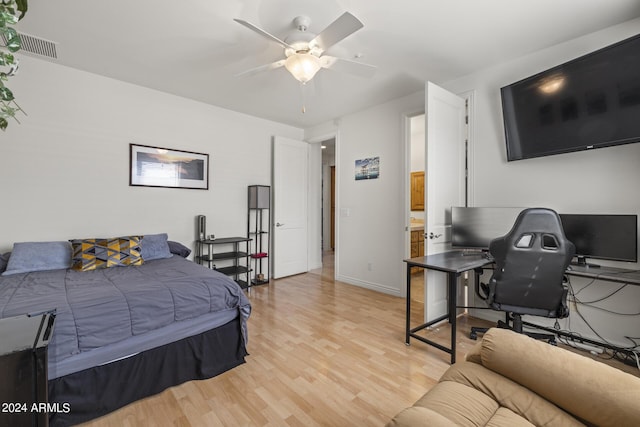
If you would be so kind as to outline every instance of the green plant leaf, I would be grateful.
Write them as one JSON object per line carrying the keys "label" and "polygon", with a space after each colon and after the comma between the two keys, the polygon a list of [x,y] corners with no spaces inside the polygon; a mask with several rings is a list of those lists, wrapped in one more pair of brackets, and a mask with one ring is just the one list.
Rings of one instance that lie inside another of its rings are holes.
{"label": "green plant leaf", "polygon": [[21,41],[17,31],[13,28],[8,27],[2,30],[7,40],[7,44],[6,47],[9,51],[13,53],[18,51],[21,47]]}
{"label": "green plant leaf", "polygon": [[13,65],[15,62],[15,56],[10,53],[8,53],[0,52],[0,66],[9,65]]}
{"label": "green plant leaf", "polygon": [[[15,101],[13,93],[7,88],[3,82],[13,75],[17,68],[18,60],[11,54],[20,50],[22,46],[20,37],[18,33],[12,26],[24,17],[28,9],[28,0],[0,0],[0,34],[2,34],[6,42],[6,46],[0,45],[0,66],[9,67],[9,71],[0,71],[0,129],[4,131],[8,125],[7,119],[11,117],[20,123],[15,116],[18,111],[24,112]],[[10,52],[10,53],[3,52],[3,47]]]}
{"label": "green plant leaf", "polygon": [[0,11],[0,23],[1,21],[3,28],[7,24],[13,25],[17,23],[18,21],[18,16],[17,18],[13,12],[12,14],[12,10],[3,7]]}
{"label": "green plant leaf", "polygon": [[13,94],[7,87],[2,87],[4,88],[0,88],[0,99],[2,99],[4,101],[11,101],[14,99],[14,95]]}
{"label": "green plant leaf", "polygon": [[28,9],[28,0],[16,0],[17,9],[21,12],[21,13],[18,18],[18,19],[22,19],[26,13]]}

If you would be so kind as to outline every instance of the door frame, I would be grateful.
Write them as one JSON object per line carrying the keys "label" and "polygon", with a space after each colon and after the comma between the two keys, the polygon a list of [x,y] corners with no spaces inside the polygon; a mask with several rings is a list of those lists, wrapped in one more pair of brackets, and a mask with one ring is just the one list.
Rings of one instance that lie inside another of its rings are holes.
{"label": "door frame", "polygon": [[[334,279],[338,276],[339,268],[339,246],[338,242],[339,232],[339,217],[336,212],[339,212],[339,185],[340,180],[339,175],[340,166],[339,145],[339,130],[335,129],[304,140],[311,145],[317,144],[319,146],[324,141],[330,139],[334,139],[335,151],[335,193],[336,207],[334,216],[335,232],[336,240],[334,254]],[[313,233],[314,224],[308,223],[309,237],[308,244],[320,248],[320,259],[311,259],[313,251],[309,251],[310,258],[308,265],[314,268],[318,268],[322,267],[322,241],[321,230],[316,234]],[[320,150],[319,158],[310,158],[310,164],[313,162],[322,167],[322,155]],[[322,221],[322,207],[320,203],[317,213],[320,215],[320,221]],[[321,184],[317,194],[317,199],[320,200],[322,196]],[[312,185],[313,178],[311,176],[308,183]],[[309,167],[310,172],[315,169]],[[309,215],[310,220],[313,215]],[[310,187],[310,195],[312,190]]]}
{"label": "door frame", "polygon": [[[411,214],[410,201],[411,193],[410,183],[411,161],[411,118],[425,113],[425,108],[407,111],[402,114],[403,125],[402,128],[402,137],[404,141],[405,160],[404,165],[404,228],[405,232],[404,237],[404,259],[410,258],[411,241],[410,218]],[[467,171],[466,182],[466,196],[467,206],[474,206],[475,183],[474,150],[474,101],[475,91],[467,91],[456,94],[467,101],[467,114],[468,118],[467,127],[466,166]],[[403,285],[400,290],[400,296],[406,298],[406,289]],[[403,268],[401,277],[402,283],[406,282],[406,273]]]}
{"label": "door frame", "polygon": [[[402,128],[402,137],[404,141],[404,150],[405,154],[404,165],[404,195],[403,199],[404,211],[404,246],[405,250],[403,259],[407,259],[411,257],[411,231],[410,227],[411,205],[411,180],[410,176],[411,170],[411,120],[413,117],[425,114],[425,108],[408,111],[402,114],[403,125]],[[400,296],[406,299],[406,287],[400,286]],[[402,283],[406,282],[406,273],[403,268],[402,273]]]}

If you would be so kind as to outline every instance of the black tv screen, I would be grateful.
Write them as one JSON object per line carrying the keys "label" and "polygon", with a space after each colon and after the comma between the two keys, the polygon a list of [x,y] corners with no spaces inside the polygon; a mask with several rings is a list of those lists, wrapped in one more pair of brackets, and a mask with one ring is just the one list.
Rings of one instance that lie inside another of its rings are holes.
{"label": "black tv screen", "polygon": [[524,159],[630,143],[640,141],[640,34],[502,88],[501,95],[508,161]]}

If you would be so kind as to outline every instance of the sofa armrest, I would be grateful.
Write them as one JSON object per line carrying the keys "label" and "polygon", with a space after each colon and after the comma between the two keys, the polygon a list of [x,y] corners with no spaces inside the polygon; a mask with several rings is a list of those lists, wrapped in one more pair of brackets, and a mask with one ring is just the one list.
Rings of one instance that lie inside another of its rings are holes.
{"label": "sofa armrest", "polygon": [[508,378],[529,389],[580,419],[595,425],[633,425],[640,420],[640,379],[610,366],[577,354],[508,330],[494,328],[483,335],[481,353],[482,365],[495,372]]}

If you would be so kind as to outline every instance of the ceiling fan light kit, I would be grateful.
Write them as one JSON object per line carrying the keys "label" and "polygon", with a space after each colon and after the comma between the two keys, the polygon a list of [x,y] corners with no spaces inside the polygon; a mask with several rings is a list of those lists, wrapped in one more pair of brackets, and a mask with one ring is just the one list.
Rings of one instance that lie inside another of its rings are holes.
{"label": "ceiling fan light kit", "polygon": [[311,80],[320,69],[321,68],[320,59],[317,57],[309,53],[294,53],[287,58],[284,65],[287,70],[299,81],[304,84]]}
{"label": "ceiling fan light kit", "polygon": [[376,67],[370,65],[324,55],[325,51],[332,46],[363,27],[362,23],[350,13],[345,12],[327,27],[317,35],[306,31],[311,23],[310,17],[298,16],[293,21],[295,30],[283,40],[248,22],[240,19],[233,20],[270,40],[277,43],[283,47],[286,59],[281,59],[275,62],[242,72],[238,75],[251,75],[257,72],[274,69],[284,66],[292,75],[295,79],[304,84],[310,81],[321,68],[332,68],[335,64],[337,69],[361,76],[371,76]]}

